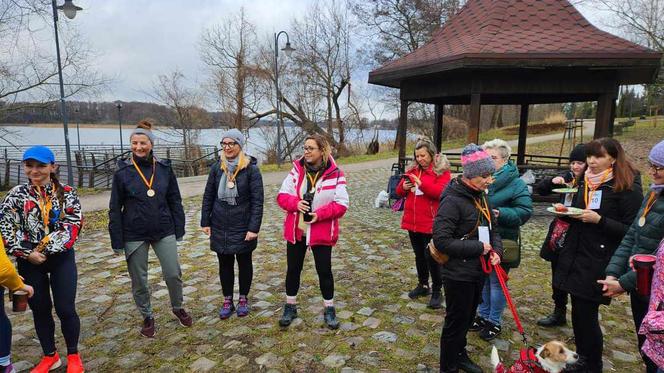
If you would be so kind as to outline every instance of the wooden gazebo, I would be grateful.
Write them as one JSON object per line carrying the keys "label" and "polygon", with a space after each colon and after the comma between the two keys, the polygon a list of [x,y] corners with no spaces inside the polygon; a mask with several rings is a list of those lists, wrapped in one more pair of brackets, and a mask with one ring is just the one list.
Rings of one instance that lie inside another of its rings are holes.
{"label": "wooden gazebo", "polygon": [[468,141],[477,143],[479,139],[481,105],[509,104],[521,106],[517,163],[523,164],[526,146],[528,112],[529,104],[598,101],[594,138],[607,136],[612,133],[615,110],[615,103],[620,85],[649,83],[654,81],[659,71],[662,54],[600,30],[591,24],[566,0],[468,0],[464,7],[442,27],[434,33],[431,41],[406,56],[388,63],[369,73],[369,83],[400,89],[401,108],[398,132],[400,161],[405,157],[408,102],[435,104],[434,140],[439,150],[442,142],[443,110],[445,104],[459,104],[470,105]]}

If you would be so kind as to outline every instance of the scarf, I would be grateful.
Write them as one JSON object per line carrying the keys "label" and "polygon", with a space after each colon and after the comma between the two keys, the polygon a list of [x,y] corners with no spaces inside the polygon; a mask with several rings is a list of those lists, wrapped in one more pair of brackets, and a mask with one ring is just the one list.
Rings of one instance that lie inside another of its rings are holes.
{"label": "scarf", "polygon": [[217,196],[219,200],[223,201],[231,205],[237,205],[236,199],[238,195],[238,191],[237,180],[233,180],[236,184],[234,188],[228,188],[227,184],[228,180],[228,174],[234,175],[239,166],[238,172],[249,165],[249,159],[241,152],[233,159],[228,159],[222,155],[220,162],[226,168],[226,172],[223,172],[219,183]]}
{"label": "scarf", "polygon": [[589,187],[598,187],[602,184],[607,182],[613,179],[613,173],[612,168],[609,168],[608,174],[606,170],[596,174],[591,173],[590,169],[585,170],[585,176],[589,183]]}

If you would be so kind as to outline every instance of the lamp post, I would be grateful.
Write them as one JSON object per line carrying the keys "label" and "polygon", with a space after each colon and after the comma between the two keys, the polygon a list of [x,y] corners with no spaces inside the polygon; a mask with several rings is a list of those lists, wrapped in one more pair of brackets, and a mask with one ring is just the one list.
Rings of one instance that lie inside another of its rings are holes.
{"label": "lamp post", "polygon": [[80,130],[79,126],[80,124],[79,111],[80,113],[79,108],[77,108],[74,110],[76,114],[76,122],[77,138],[77,142],[79,154],[81,151],[80,134]]}
{"label": "lamp post", "polygon": [[281,114],[281,105],[282,97],[279,86],[278,50],[279,52],[278,43],[279,38],[283,33],[286,37],[286,45],[282,49],[288,57],[295,49],[291,47],[288,35],[286,31],[280,31],[279,33],[275,33],[274,40],[274,53],[275,51],[274,59],[275,81],[276,98],[277,98],[276,104],[277,114],[277,153],[276,157],[277,165],[281,166],[281,133],[283,125],[283,118]]}
{"label": "lamp post", "polygon": [[75,18],[77,12],[83,9],[73,4],[72,0],[65,0],[64,6],[56,6],[56,0],[52,0],[52,6],[54,26],[57,60],[60,94],[60,99],[61,113],[63,124],[66,151],[67,175],[68,185],[74,185],[70,149],[70,145],[68,133],[68,125],[62,71],[62,67],[60,53],[59,41],[57,21],[58,21],[58,10],[62,10],[66,17],[70,19]]}
{"label": "lamp post", "polygon": [[116,107],[118,110],[118,122],[119,126],[120,142],[120,153],[122,156],[123,148],[123,144],[122,125],[122,120],[121,111],[123,106],[121,102],[117,101],[116,102]]}

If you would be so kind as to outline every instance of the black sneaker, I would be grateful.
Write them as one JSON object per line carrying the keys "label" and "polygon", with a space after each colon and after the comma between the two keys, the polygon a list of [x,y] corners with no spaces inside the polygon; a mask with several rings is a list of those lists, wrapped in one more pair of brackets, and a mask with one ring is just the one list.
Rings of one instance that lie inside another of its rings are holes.
{"label": "black sneaker", "polygon": [[426,285],[418,284],[417,287],[412,290],[408,293],[409,298],[414,299],[420,297],[429,295],[429,289],[428,285]]}
{"label": "black sneaker", "polygon": [[433,309],[439,309],[441,308],[442,296],[440,291],[433,291],[428,306],[428,308]]}
{"label": "black sneaker", "polygon": [[328,306],[330,307],[325,307],[324,314],[324,318],[325,322],[329,328],[335,330],[339,328],[339,322],[336,317],[336,315],[335,308],[332,306]]}
{"label": "black sneaker", "polygon": [[297,314],[297,308],[295,304],[285,304],[283,314],[279,321],[279,325],[283,327],[286,327],[290,325],[294,319],[298,317]]}
{"label": "black sneaker", "polygon": [[481,317],[480,316],[476,316],[470,328],[469,327],[469,331],[473,331],[473,332],[482,330],[485,326],[487,323],[487,321]]}
{"label": "black sneaker", "polygon": [[466,350],[464,349],[459,355],[457,364],[458,368],[468,373],[483,373],[481,367],[471,360],[468,355]]}
{"label": "black sneaker", "polygon": [[140,331],[140,334],[145,337],[150,338],[154,338],[156,334],[155,327],[155,322],[154,318],[150,317],[146,317],[144,320],[143,325]]}
{"label": "black sneaker", "polygon": [[479,334],[480,338],[486,341],[490,341],[496,338],[501,332],[501,326],[492,323],[487,321],[486,324]]}

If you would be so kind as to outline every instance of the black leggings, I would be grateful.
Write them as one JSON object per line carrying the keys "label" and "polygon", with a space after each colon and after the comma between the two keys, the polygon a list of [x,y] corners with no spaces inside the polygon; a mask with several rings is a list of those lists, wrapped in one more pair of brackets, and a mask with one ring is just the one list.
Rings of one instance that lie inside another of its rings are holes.
{"label": "black leggings", "polygon": [[239,291],[240,296],[247,296],[251,286],[253,275],[252,252],[251,251],[241,254],[217,254],[219,262],[219,274],[223,295],[226,297],[233,297],[234,279],[234,267],[235,259],[237,259],[238,265]]}
{"label": "black leggings", "polygon": [[[297,241],[295,244],[287,243],[287,261],[286,292],[287,296],[296,296],[300,286],[300,277],[304,262],[307,247],[304,241]],[[334,283],[331,265],[331,246],[312,246],[312,250],[314,258],[316,270],[319,278],[320,289],[324,300],[332,300],[334,296]]]}
{"label": "black leggings", "polygon": [[408,231],[412,247],[415,254],[415,260],[419,283],[428,286],[429,284],[429,274],[431,275],[432,285],[432,289],[435,291],[440,291],[442,287],[441,267],[431,256],[428,249],[428,244],[432,238],[431,234],[420,233],[411,231]]}
{"label": "black leggings", "polygon": [[598,313],[599,303],[581,298],[571,294],[572,312],[572,322],[576,348],[579,355],[586,358],[588,363],[587,372],[601,373],[603,366],[602,356],[603,350],[603,334],[600,327]]}
{"label": "black leggings", "polygon": [[476,314],[476,310],[481,300],[481,292],[484,282],[465,282],[446,279],[443,284],[445,293],[446,313],[440,341],[440,372],[454,372],[458,371],[459,354],[465,353],[467,342],[466,336]]}
{"label": "black leggings", "polygon": [[552,273],[551,271],[552,283],[552,298],[554,302],[555,308],[559,308],[561,309],[566,308],[568,301],[568,293],[565,291],[558,288],[553,285],[553,274],[555,270],[557,263],[557,257],[551,261],[551,265]]}
{"label": "black leggings", "polygon": [[[55,329],[55,324],[52,314],[53,305],[60,321],[62,333],[66,342],[68,354],[77,353],[80,330],[80,320],[75,308],[75,301],[77,286],[77,272],[74,249],[61,253],[48,255],[46,261],[39,265],[34,265],[23,259],[17,261],[19,274],[24,277],[25,283],[31,285],[34,289],[34,295],[27,301],[33,314],[35,329],[45,356],[56,352],[54,333]],[[53,294],[53,299],[51,299],[51,290]]]}

